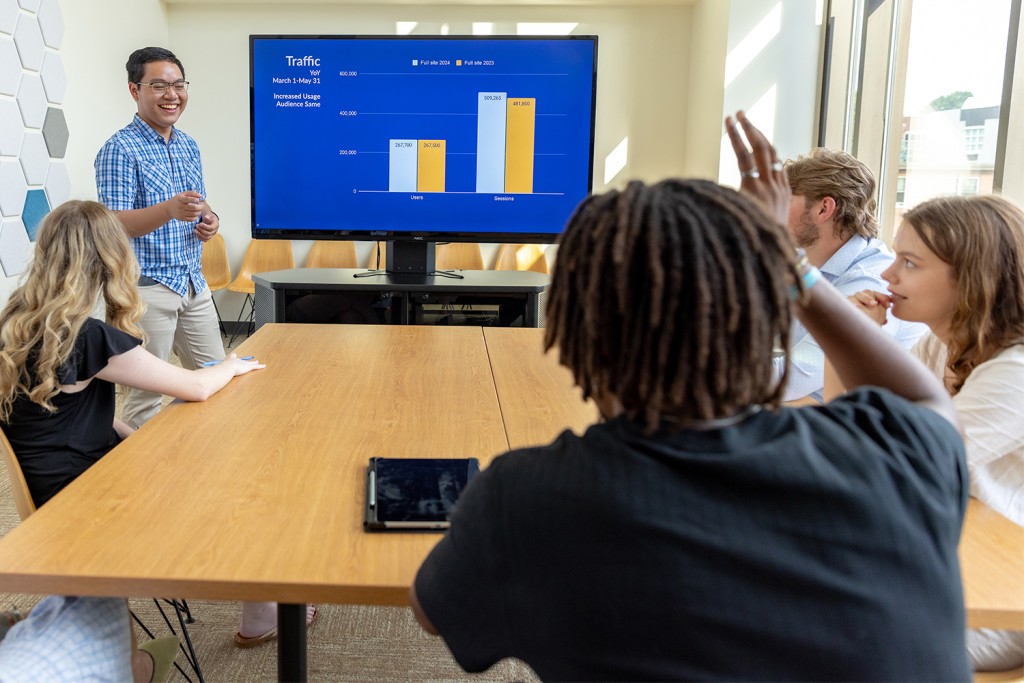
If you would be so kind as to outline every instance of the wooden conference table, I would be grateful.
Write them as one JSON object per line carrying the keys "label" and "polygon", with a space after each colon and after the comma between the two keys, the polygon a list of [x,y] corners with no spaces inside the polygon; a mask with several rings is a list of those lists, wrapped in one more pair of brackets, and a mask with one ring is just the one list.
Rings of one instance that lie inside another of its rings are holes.
{"label": "wooden conference table", "polygon": [[0,584],[6,592],[277,601],[286,605],[280,610],[279,675],[288,681],[305,678],[305,602],[407,605],[407,591],[421,562],[440,536],[436,534],[366,534],[362,527],[366,463],[371,456],[414,457],[479,457],[482,464],[512,447],[549,442],[566,426],[580,431],[596,419],[596,409],[580,400],[568,372],[540,352],[543,329],[267,324],[238,348],[239,355],[253,355],[269,367],[235,379],[205,403],[173,403],[0,541]]}
{"label": "wooden conference table", "polygon": [[[407,591],[418,567],[438,538],[435,534],[366,534],[362,529],[365,466],[369,457],[480,457],[483,464],[509,448],[548,442],[565,427],[579,431],[596,419],[596,409],[580,401],[568,372],[540,351],[543,329],[267,324],[238,350],[266,362],[269,368],[238,378],[205,403],[174,403],[0,541],[0,583],[7,592],[278,601],[280,609],[279,675],[288,681],[305,678],[305,602],[407,605]],[[1024,530],[978,503],[971,503],[960,551],[970,626],[1024,629]]]}

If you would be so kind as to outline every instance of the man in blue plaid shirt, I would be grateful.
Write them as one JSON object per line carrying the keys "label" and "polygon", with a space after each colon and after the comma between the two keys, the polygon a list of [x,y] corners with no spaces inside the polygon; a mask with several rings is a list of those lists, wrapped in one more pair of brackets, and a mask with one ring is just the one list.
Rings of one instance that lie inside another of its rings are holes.
{"label": "man in blue plaid shirt", "polygon": [[[185,368],[196,369],[206,362],[222,360],[224,353],[216,310],[201,268],[202,243],[212,238],[219,228],[219,217],[207,205],[200,153],[194,140],[174,126],[189,101],[182,63],[170,50],[149,46],[132,52],[126,64],[129,91],[137,105],[137,116],[103,145],[95,160],[96,181],[99,200],[118,215],[132,241],[141,269],[139,291],[148,308],[140,323],[147,335],[146,349],[166,361],[172,348]],[[136,428],[157,413],[161,404],[161,394],[130,388],[125,393],[123,421]]]}

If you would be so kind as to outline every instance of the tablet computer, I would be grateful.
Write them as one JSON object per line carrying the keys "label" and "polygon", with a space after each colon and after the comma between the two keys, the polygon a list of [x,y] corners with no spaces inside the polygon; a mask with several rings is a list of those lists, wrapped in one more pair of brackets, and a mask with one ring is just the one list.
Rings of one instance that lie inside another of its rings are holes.
{"label": "tablet computer", "polygon": [[479,471],[479,462],[476,458],[432,459],[416,459],[375,457],[370,459],[367,472],[364,529],[371,531],[425,531],[444,530],[449,527],[451,512],[465,487]]}

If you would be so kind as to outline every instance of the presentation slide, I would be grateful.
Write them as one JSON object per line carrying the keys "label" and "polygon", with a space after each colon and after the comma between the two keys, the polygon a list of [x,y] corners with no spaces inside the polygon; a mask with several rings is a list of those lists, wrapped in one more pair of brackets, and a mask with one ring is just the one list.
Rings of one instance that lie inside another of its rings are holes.
{"label": "presentation slide", "polygon": [[591,189],[595,43],[588,40],[434,40],[366,38],[255,38],[252,42],[252,104],[255,229],[533,233],[559,232],[576,205]]}

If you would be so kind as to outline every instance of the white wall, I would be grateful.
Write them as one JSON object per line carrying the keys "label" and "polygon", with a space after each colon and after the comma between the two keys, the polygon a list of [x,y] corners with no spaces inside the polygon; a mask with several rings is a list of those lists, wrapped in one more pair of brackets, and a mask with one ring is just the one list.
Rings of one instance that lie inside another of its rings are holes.
{"label": "white wall", "polygon": [[125,63],[132,50],[150,45],[163,46],[168,42],[166,10],[159,0],[61,0],[61,6],[66,26],[63,53],[68,82],[64,108],[70,134],[66,160],[71,180],[71,198],[96,199],[93,161],[101,145],[116,131],[129,123],[136,110],[135,104],[128,92]]}
{"label": "white wall", "polygon": [[[823,10],[820,0],[732,0],[729,11],[724,111],[731,113],[743,108],[774,143],[781,158],[790,158],[809,152],[814,142],[821,33],[820,14]],[[731,148],[720,126],[721,157],[720,182],[738,186],[739,175]]]}

